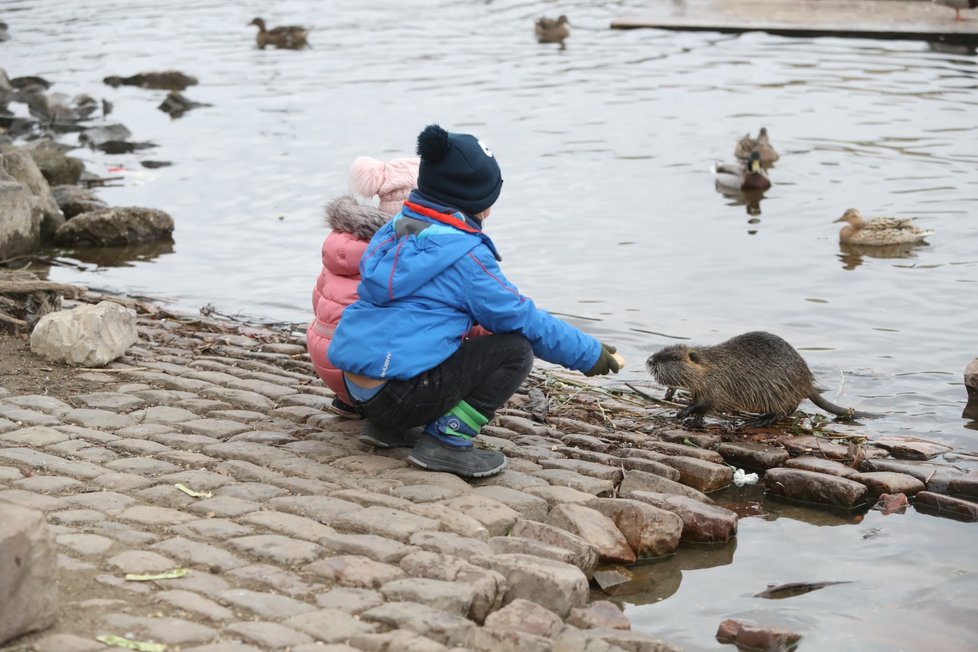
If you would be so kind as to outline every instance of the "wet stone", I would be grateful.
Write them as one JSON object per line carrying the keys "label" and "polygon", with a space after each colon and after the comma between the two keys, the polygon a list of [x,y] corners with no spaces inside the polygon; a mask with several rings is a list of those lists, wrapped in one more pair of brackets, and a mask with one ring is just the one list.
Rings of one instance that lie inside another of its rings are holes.
{"label": "wet stone", "polygon": [[834,475],[850,479],[854,479],[860,473],[857,470],[841,462],[814,456],[806,455],[789,459],[784,463],[784,467]]}
{"label": "wet stone", "polygon": [[337,609],[352,614],[356,614],[384,603],[384,598],[379,591],[368,589],[340,587],[316,595],[316,602],[319,607],[325,609]]}
{"label": "wet stone", "polygon": [[683,541],[698,542],[725,542],[736,535],[738,519],[735,512],[715,505],[702,503],[686,496],[647,492],[633,492],[630,497],[662,509],[676,513],[683,521],[681,537]]}
{"label": "wet stone", "polygon": [[920,461],[881,459],[866,459],[861,466],[861,471],[890,471],[910,475],[925,483],[928,491],[939,493],[947,493],[950,483],[965,476],[966,472],[952,466]]}
{"label": "wet stone", "polygon": [[[586,476],[609,482],[613,485],[617,484],[621,481],[622,475],[621,469],[603,464],[576,459],[541,460],[540,464],[545,469],[562,469],[579,475]],[[554,484],[548,476],[538,475],[543,472],[538,472],[537,477],[543,477]],[[599,493],[607,490],[600,488],[597,492],[588,490],[587,493]],[[566,486],[574,486],[570,484]]]}
{"label": "wet stone", "polygon": [[[828,441],[823,437],[817,437],[810,435],[802,435],[797,437],[791,437],[781,440],[781,444],[790,455],[801,457],[806,456],[824,458],[830,460],[847,460],[850,456],[848,445]],[[840,475],[838,472],[832,475]]]}
{"label": "wet stone", "polygon": [[869,498],[876,498],[883,494],[891,494],[902,493],[909,497],[924,490],[925,486],[923,482],[909,475],[891,472],[867,472],[855,475],[850,478],[865,485],[869,490]]}
{"label": "wet stone", "polygon": [[672,481],[658,475],[636,470],[627,473],[619,488],[619,495],[626,498],[637,492],[646,492],[676,494],[692,498],[706,504],[713,504],[712,499],[702,492],[686,485]]}
{"label": "wet stone", "polygon": [[131,411],[139,408],[145,404],[144,400],[130,394],[119,392],[99,392],[88,394],[76,395],[72,397],[73,401],[77,402],[86,407],[114,411]]}
{"label": "wet stone", "polygon": [[953,496],[969,499],[978,499],[978,473],[973,472],[962,477],[950,481],[948,485],[948,493]]}
{"label": "wet stone", "polygon": [[651,451],[664,454],[668,456],[675,456],[690,457],[717,464],[724,464],[724,458],[716,451],[686,444],[660,441],[655,441],[650,439],[643,443],[642,448]]}
{"label": "wet stone", "polygon": [[716,634],[716,639],[721,643],[735,644],[740,649],[744,648],[758,650],[786,650],[795,649],[802,636],[786,629],[762,627],[754,624],[728,619],[721,623]]}
{"label": "wet stone", "polygon": [[733,470],[728,466],[696,458],[680,456],[666,458],[663,463],[676,469],[680,472],[679,482],[703,492],[708,493],[729,486],[732,479]]}
{"label": "wet stone", "polygon": [[507,458],[513,461],[520,459],[524,459],[535,463],[544,460],[551,459],[549,460],[565,459],[563,455],[552,448],[560,445],[558,441],[551,446],[530,446],[521,444],[510,448],[506,451]]}
{"label": "wet stone", "polygon": [[485,496],[473,493],[443,502],[444,506],[473,518],[485,526],[490,536],[497,536],[507,533],[515,522],[520,518],[520,513],[502,503]]}
{"label": "wet stone", "polygon": [[753,442],[723,442],[717,449],[719,454],[731,465],[751,470],[765,470],[780,467],[789,456],[788,452],[782,447],[769,445]]}
{"label": "wet stone", "polygon": [[635,554],[614,522],[602,513],[583,505],[568,504],[555,506],[551,511],[545,521],[549,524],[567,530],[592,544],[598,552],[599,562],[631,564],[637,560]]}
{"label": "wet stone", "polygon": [[239,551],[250,555],[260,560],[267,560],[284,565],[294,565],[311,561],[320,557],[324,551],[322,547],[316,544],[275,534],[253,535],[228,540],[227,544]]}
{"label": "wet stone", "polygon": [[376,589],[391,581],[402,579],[405,575],[404,571],[393,565],[375,561],[366,557],[357,555],[340,555],[319,560],[305,567],[306,571],[326,580],[342,586]]}
{"label": "wet stone", "polygon": [[276,620],[287,618],[293,615],[316,611],[315,607],[305,602],[277,594],[241,589],[230,589],[220,593],[218,597],[221,601],[253,612],[261,617]]}
{"label": "wet stone", "polygon": [[599,511],[613,521],[637,557],[641,558],[662,556],[675,552],[679,544],[683,528],[683,521],[677,514],[640,501],[627,499],[598,499],[589,502],[588,506]]}
{"label": "wet stone", "polygon": [[951,446],[928,440],[914,437],[905,437],[892,436],[873,439],[872,444],[886,450],[894,457],[899,459],[920,460],[927,460],[953,450]]}
{"label": "wet stone", "polygon": [[978,504],[961,498],[943,495],[928,491],[921,491],[914,496],[913,505],[918,512],[946,516],[965,521],[978,521]]}
{"label": "wet stone", "polygon": [[868,491],[865,485],[855,481],[836,476],[795,469],[782,468],[770,469],[765,475],[764,479],[766,493],[796,500],[851,508],[864,503],[868,497]]}

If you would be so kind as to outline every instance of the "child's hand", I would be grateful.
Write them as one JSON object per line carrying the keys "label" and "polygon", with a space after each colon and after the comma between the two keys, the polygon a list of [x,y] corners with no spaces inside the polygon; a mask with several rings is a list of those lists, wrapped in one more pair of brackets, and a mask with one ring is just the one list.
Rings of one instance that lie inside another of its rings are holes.
{"label": "child's hand", "polygon": [[597,361],[592,368],[584,374],[589,377],[599,375],[605,375],[609,373],[618,373],[623,363],[623,358],[616,355],[616,347],[601,343],[601,352]]}

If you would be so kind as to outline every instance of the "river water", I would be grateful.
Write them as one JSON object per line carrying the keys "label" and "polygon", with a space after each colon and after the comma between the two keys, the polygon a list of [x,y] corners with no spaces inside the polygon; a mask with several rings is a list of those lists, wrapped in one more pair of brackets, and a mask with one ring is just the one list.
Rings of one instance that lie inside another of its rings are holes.
{"label": "river water", "polygon": [[[97,193],[110,204],[163,208],[175,218],[174,245],[115,255],[56,251],[83,268],[53,267],[51,279],[163,299],[183,310],[209,306],[222,313],[295,323],[307,321],[323,237],[322,204],[345,190],[347,166],[358,154],[384,158],[411,155],[417,134],[429,122],[477,134],[493,148],[506,182],[486,228],[499,247],[507,275],[540,304],[619,348],[629,363],[619,379],[654,391],[641,363],[658,348],[684,339],[708,345],[752,329],[775,331],[800,350],[833,401],[885,415],[864,425],[832,427],[865,435],[917,435],[975,451],[976,424],[963,419],[963,368],[978,352],[975,318],[978,299],[978,120],[978,56],[921,42],[607,29],[613,17],[641,13],[645,2],[292,0],[274,3],[267,23],[309,25],[312,47],[303,51],[257,50],[249,21],[269,8],[266,3],[200,0],[3,0],[0,14],[12,37],[0,46],[0,64],[10,76],[41,75],[66,94],[86,93],[113,102],[107,122],[120,122],[153,148],[119,156],[75,149],[92,173],[124,178]],[[973,649],[978,645],[975,526],[920,514],[828,517],[823,510],[791,509],[753,496],[762,516],[742,518],[738,540],[718,550],[690,550],[646,568],[648,589],[619,599],[638,629],[661,635],[690,649],[716,649],[715,626],[730,616],[783,625],[805,634],[803,649],[864,650]],[[731,158],[737,137],[766,125],[782,158],[771,171],[773,186],[756,205],[716,192],[710,165]],[[867,214],[912,218],[935,232],[927,244],[896,258],[842,250],[833,221],[851,206]],[[102,77],[176,68],[201,80],[183,95],[209,105],[175,119],[157,109],[166,91],[103,85]],[[571,17],[572,34],[564,50],[533,41],[532,20],[560,12]],[[799,597],[773,601],[750,597],[773,583],[849,580]],[[168,168],[145,169],[146,159],[173,162]]]}

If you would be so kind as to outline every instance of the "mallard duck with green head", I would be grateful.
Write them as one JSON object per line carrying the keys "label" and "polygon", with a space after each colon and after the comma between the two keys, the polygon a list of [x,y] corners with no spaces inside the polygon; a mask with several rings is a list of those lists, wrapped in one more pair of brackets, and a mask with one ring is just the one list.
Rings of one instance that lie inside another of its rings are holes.
{"label": "mallard duck with green head", "polygon": [[763,191],[771,188],[771,182],[760,163],[760,155],[756,150],[749,154],[746,162],[739,161],[727,163],[716,163],[714,170],[716,177],[716,184],[723,188],[744,191]]}
{"label": "mallard duck with green head", "polygon": [[922,241],[935,232],[914,225],[912,220],[887,217],[881,217],[865,220],[857,209],[851,208],[833,223],[843,222],[847,224],[840,229],[839,236],[840,243],[867,246],[882,246],[917,243]]}
{"label": "mallard duck with green head", "polygon": [[268,45],[284,49],[297,49],[305,47],[308,43],[307,38],[309,29],[298,26],[280,26],[268,29],[264,20],[257,16],[248,24],[257,26],[259,31],[256,36],[256,41],[259,48],[263,49]]}

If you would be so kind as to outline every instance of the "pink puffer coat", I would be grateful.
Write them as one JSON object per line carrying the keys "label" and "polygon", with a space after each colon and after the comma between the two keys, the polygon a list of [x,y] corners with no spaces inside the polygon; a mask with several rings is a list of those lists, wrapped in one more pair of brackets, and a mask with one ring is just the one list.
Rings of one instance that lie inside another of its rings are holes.
{"label": "pink puffer coat", "polygon": [[326,238],[322,247],[323,268],[317,279],[312,295],[315,318],[308,326],[306,335],[308,351],[317,373],[324,382],[341,400],[350,403],[342,378],[342,373],[331,364],[327,356],[328,346],[344,309],[358,298],[356,290],[360,280],[359,263],[373,233],[390,218],[387,214],[374,207],[358,204],[352,196],[344,196],[327,203],[325,219],[332,231]]}

